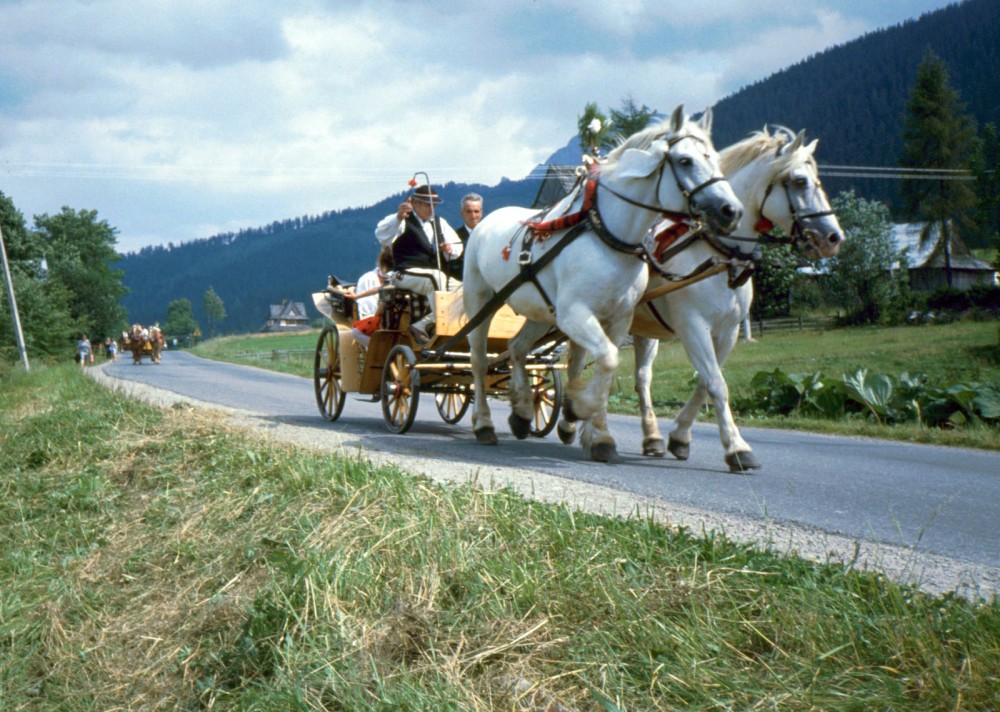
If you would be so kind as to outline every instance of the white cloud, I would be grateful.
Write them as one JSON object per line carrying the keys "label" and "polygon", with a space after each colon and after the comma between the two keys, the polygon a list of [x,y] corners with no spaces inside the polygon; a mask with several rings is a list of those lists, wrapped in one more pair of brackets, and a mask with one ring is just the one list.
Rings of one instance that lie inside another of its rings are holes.
{"label": "white cloud", "polygon": [[[585,102],[616,108],[626,95],[666,113],[680,102],[697,112],[747,83],[873,28],[861,12],[874,4],[855,0],[823,6],[783,0],[722,0],[695,8],[686,0],[558,0],[551,2],[516,0],[485,5],[456,0],[322,1],[276,3],[265,0],[93,0],[26,0],[0,4],[0,187],[27,216],[71,207],[93,209],[120,229],[119,247],[195,239],[219,231],[372,202],[403,189],[413,171],[426,170],[434,181],[494,182],[522,176],[571,137]],[[878,12],[910,16],[899,0],[885,0]],[[933,8],[947,0],[917,0]]]}

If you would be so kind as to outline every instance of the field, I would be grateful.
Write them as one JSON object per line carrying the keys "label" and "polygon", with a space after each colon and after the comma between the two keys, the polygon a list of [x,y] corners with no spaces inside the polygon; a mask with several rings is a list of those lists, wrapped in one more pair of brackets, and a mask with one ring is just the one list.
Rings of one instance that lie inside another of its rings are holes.
{"label": "field", "polygon": [[[948,385],[960,381],[1000,382],[1000,330],[997,323],[968,321],[951,324],[770,333],[749,343],[739,343],[723,369],[733,398],[750,395],[750,381],[757,372],[781,368],[786,374],[821,372],[834,377],[862,368],[895,376],[903,372],[926,374],[930,383]],[[838,421],[792,417],[751,417],[736,413],[738,424],[797,429],[978,448],[1000,449],[1000,430],[994,427],[970,426],[954,429],[926,428],[915,425],[882,425],[863,418]],[[318,331],[294,335],[224,337],[200,344],[193,353],[211,358],[266,367],[311,378],[312,358]],[[664,433],[675,412],[691,393],[695,373],[678,341],[663,343],[656,363],[653,396]],[[638,413],[638,405],[634,390],[632,350],[625,348],[611,399],[611,410],[622,413]],[[714,417],[706,411],[704,418]]]}
{"label": "field", "polygon": [[0,371],[0,707],[6,710],[217,709],[296,710],[544,710],[807,709],[992,710],[1000,693],[1000,603],[929,596],[835,562],[819,565],[703,533],[670,530],[641,516],[613,520],[469,486],[442,487],[356,458],[314,454],[225,427],[218,418],[186,408],[154,409],[102,388],[71,366],[37,366],[27,375],[15,367]]}

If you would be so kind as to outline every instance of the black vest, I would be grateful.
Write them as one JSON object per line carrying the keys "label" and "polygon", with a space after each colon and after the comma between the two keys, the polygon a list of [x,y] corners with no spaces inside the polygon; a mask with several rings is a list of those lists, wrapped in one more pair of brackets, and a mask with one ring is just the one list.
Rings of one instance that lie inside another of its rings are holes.
{"label": "black vest", "polygon": [[[437,268],[437,258],[435,246],[430,243],[419,219],[412,214],[405,219],[403,233],[392,242],[392,252],[395,268],[401,270],[417,267],[426,268]],[[441,243],[441,231],[437,216],[435,216],[433,225],[436,242]]]}

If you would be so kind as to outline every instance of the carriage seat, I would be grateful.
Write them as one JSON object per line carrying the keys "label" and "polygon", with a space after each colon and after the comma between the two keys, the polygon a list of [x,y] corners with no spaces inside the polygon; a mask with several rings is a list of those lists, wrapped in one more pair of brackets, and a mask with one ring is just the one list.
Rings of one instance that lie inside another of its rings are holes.
{"label": "carriage seat", "polygon": [[[429,303],[425,296],[398,287],[390,284],[386,284],[379,288],[379,303],[382,313],[380,328],[388,330],[400,330],[417,321],[429,312]],[[404,317],[407,313],[409,317],[404,325]]]}

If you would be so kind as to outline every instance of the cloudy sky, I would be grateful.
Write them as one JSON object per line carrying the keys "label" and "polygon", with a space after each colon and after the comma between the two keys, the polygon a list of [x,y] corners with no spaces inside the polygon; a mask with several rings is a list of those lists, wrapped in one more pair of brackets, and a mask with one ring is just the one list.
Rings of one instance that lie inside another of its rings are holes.
{"label": "cloudy sky", "polygon": [[434,182],[460,181],[494,184],[504,177],[521,178],[574,135],[584,104],[595,100],[602,109],[618,108],[625,96],[667,113],[680,103],[697,112],[745,86],[824,49],[949,4],[943,0],[607,0],[0,0],[0,188],[31,223],[34,215],[57,212],[64,206],[95,211],[117,229],[121,252],[153,244],[177,243],[275,220],[373,203],[404,188],[414,171],[426,171]]}

